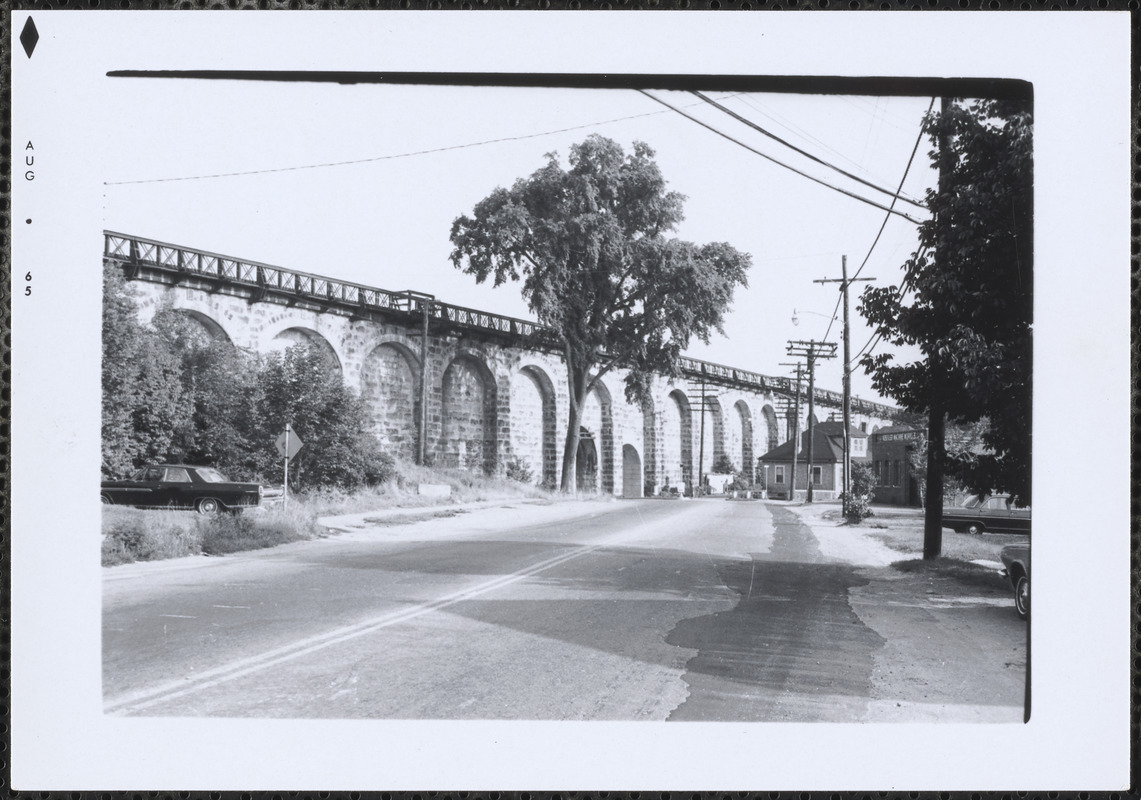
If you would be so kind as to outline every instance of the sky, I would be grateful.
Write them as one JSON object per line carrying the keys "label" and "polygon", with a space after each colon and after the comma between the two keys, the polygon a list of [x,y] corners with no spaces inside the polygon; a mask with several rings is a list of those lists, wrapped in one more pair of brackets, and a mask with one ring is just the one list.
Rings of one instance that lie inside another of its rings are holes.
{"label": "sky", "polygon": [[[916,246],[917,224],[892,214],[875,249],[870,249],[887,213],[809,180],[701,126],[635,90],[478,88],[104,78],[107,102],[130,113],[111,115],[111,143],[104,158],[104,228],[388,289],[426,291],[444,302],[533,319],[516,285],[478,285],[450,263],[450,223],[493,190],[537,170],[551,151],[566,159],[570,146],[595,133],[614,139],[629,152],[635,140],[650,144],[669,187],[687,196],[684,221],[674,235],[698,243],[722,240],[753,256],[748,288],[737,290],[721,336],[690,343],[689,356],[773,375],[790,374],[789,339],[835,341],[838,357],[818,366],[818,386],[839,390],[842,385],[842,328],[838,284],[817,285],[813,279],[839,278],[845,254],[850,274],[874,278],[877,285],[899,284],[902,265]],[[874,184],[894,190],[907,173],[902,194],[920,200],[934,180],[925,137],[907,169],[930,98],[721,93],[708,93],[731,110],[800,148]],[[884,205],[891,199],[799,154],[685,92],[654,90],[653,95],[781,162]],[[872,337],[856,309],[861,283],[851,293],[851,349],[854,358]],[[852,368],[853,395],[881,401],[860,367]],[[926,211],[901,202],[896,208],[922,220]]]}

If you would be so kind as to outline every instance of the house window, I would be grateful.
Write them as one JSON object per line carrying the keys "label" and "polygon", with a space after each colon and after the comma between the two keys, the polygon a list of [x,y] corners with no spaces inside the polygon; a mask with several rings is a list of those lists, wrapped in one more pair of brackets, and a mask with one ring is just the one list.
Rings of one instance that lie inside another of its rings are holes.
{"label": "house window", "polygon": [[775,484],[784,484],[784,467],[781,465],[777,465],[775,468],[775,476],[774,478]]}
{"label": "house window", "polygon": [[851,440],[853,455],[859,455],[861,456],[866,454],[866,440],[857,438]]}
{"label": "house window", "polygon": [[902,465],[902,461],[894,461],[895,471],[895,480],[893,481],[893,485],[898,486],[902,484],[902,478],[903,474]]}
{"label": "house window", "polygon": [[813,485],[820,485],[822,482],[822,468],[819,466],[814,466],[812,469],[812,481]]}

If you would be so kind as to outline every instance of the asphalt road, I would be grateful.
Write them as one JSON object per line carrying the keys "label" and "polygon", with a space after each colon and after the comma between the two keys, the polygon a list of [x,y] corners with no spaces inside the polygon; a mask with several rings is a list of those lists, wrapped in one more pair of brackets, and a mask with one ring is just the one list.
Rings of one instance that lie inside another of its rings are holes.
{"label": "asphalt road", "polygon": [[1019,721],[1023,718],[1026,625],[1015,618],[1009,597],[933,578],[897,573],[860,534],[809,529],[789,508],[756,502],[646,500],[485,509],[444,519],[387,524],[262,552],[109,568],[104,571],[104,711],[119,715],[307,718],[632,720],[888,720]]}

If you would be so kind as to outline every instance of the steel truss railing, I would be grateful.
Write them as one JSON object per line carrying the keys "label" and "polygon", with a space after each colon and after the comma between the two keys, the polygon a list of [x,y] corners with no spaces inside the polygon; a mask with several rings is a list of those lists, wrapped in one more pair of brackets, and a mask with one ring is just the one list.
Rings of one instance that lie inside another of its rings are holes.
{"label": "steel truss railing", "polygon": [[[440,302],[430,295],[412,291],[397,292],[331,278],[120,233],[104,231],[104,257],[133,267],[147,266],[177,276],[189,276],[251,288],[254,298],[269,294],[304,299],[357,312],[363,310],[421,318],[426,314],[439,325],[478,330],[508,337],[524,338],[550,345],[555,341],[550,330],[535,322]],[[786,393],[796,392],[793,383],[788,377],[776,377],[682,356],[678,367],[687,378],[728,386]],[[852,410],[889,417],[896,411],[886,405],[853,398]],[[842,394],[816,388],[816,400],[837,406],[842,405]]]}

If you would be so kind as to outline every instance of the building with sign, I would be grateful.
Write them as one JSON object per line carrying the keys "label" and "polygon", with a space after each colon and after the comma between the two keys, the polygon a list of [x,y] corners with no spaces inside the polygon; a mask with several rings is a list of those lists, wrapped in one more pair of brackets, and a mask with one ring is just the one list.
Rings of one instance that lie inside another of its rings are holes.
{"label": "building with sign", "polygon": [[919,482],[914,472],[911,456],[923,447],[927,435],[922,429],[909,426],[893,426],[875,431],[871,437],[871,461],[876,480],[872,502],[903,506],[921,506],[921,496]]}
{"label": "building with sign", "polygon": [[[843,490],[844,425],[838,421],[817,422],[813,427],[812,465],[808,464],[808,431],[802,431],[800,438],[800,448],[796,458],[795,492],[797,498],[805,498],[811,473],[814,500],[827,500],[838,499]],[[764,454],[760,459],[769,497],[775,499],[789,499],[793,476],[793,442],[790,440]],[[869,435],[863,431],[853,427],[849,429],[852,463],[870,463],[868,447]]]}

